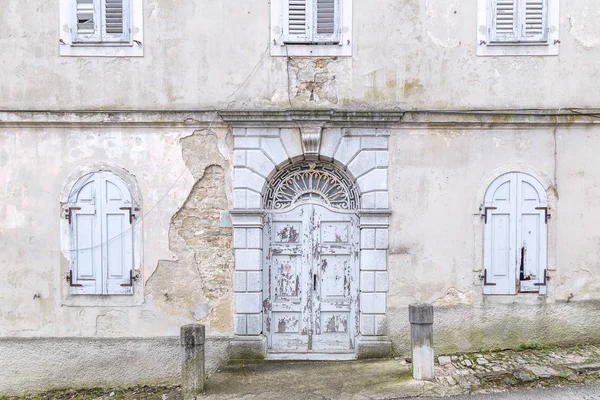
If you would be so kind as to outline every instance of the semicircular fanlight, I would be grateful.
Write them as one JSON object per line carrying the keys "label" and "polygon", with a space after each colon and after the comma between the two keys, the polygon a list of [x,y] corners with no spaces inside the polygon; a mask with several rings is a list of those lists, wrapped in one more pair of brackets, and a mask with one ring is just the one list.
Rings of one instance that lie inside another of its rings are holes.
{"label": "semicircular fanlight", "polygon": [[284,209],[302,201],[321,201],[334,208],[349,210],[358,208],[360,195],[352,179],[344,171],[329,163],[304,161],[292,164],[278,172],[269,183],[265,196],[265,209]]}

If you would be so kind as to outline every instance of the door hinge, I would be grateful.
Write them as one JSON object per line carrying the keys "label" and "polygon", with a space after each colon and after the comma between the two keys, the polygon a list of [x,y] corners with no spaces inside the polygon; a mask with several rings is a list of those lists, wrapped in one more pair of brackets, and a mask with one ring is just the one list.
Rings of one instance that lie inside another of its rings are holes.
{"label": "door hinge", "polygon": [[547,285],[547,281],[551,279],[549,278],[551,277],[547,276],[547,271],[545,268],[543,272],[543,277],[544,279],[542,283],[534,283],[534,286],[545,286]]}
{"label": "door hinge", "polygon": [[[137,215],[133,214],[134,209],[131,207],[120,207],[120,210],[128,210],[129,214],[130,225],[131,224],[133,224],[133,220],[136,216]],[[135,208],[135,211],[139,211],[139,208]]]}
{"label": "door hinge", "polygon": [[488,218],[487,220],[488,211],[491,210],[495,210],[498,208],[496,207],[485,207],[484,210],[483,219],[484,217],[484,224],[488,224],[487,223]]}
{"label": "door hinge", "polygon": [[495,283],[489,283],[487,280],[487,271],[485,268],[484,271],[483,275],[480,275],[480,280],[481,278],[484,282],[483,281],[484,286],[494,286],[497,284]]}
{"label": "door hinge", "polygon": [[133,275],[133,271],[131,270],[130,269],[129,283],[123,284],[122,284],[119,286],[126,287],[132,287],[135,280],[137,280],[137,276],[134,277]]}
{"label": "door hinge", "polygon": [[547,225],[548,219],[552,218],[551,217],[551,214],[548,213],[548,207],[537,207],[534,209],[539,210],[544,210],[545,212],[545,222]]}
{"label": "door hinge", "polygon": [[72,271],[70,270],[67,275],[66,278],[67,281],[71,287],[83,287],[83,285],[81,284],[74,284],[73,281]]}
{"label": "door hinge", "polygon": [[65,217],[69,222],[70,225],[72,222],[72,212],[73,210],[77,211],[82,209],[79,207],[70,207],[66,210],[66,214]]}

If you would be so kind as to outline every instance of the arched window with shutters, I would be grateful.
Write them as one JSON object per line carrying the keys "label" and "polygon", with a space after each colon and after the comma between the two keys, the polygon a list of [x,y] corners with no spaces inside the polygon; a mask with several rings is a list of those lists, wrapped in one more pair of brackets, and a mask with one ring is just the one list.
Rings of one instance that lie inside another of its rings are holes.
{"label": "arched window with shutters", "polygon": [[132,199],[130,191],[121,178],[108,171],[101,171],[88,174],[80,178],[71,189],[67,206],[67,218],[69,222],[71,263],[68,277],[71,294],[116,295],[133,294],[134,265],[133,240],[133,224],[137,207]]}
{"label": "arched window with shutters", "polygon": [[548,202],[546,192],[538,180],[525,173],[512,172],[503,175],[494,180],[487,190],[484,205],[484,261],[483,288],[484,294],[515,294],[525,292],[538,292],[546,295],[547,245],[547,232]]}

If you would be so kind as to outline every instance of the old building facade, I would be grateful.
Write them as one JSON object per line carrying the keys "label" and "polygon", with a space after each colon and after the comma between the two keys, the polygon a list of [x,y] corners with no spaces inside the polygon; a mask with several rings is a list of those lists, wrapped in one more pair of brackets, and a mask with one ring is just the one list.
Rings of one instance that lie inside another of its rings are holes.
{"label": "old building facade", "polygon": [[600,233],[599,103],[600,42],[598,0],[529,0],[409,1],[308,0],[234,1],[101,0],[7,1],[0,13],[0,255],[0,283],[0,394],[67,386],[171,382],[179,375],[179,327],[192,321],[206,324],[209,371],[232,358],[303,359],[352,359],[407,354],[409,343],[407,306],[416,300],[434,304],[436,353],[514,347],[524,343],[561,344],[597,341],[600,324]]}

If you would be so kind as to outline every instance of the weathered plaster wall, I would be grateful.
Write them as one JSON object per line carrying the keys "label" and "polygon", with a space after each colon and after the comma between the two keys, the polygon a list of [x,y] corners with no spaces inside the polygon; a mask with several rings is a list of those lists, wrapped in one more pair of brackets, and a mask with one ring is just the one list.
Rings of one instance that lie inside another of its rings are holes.
{"label": "weathered plaster wall", "polygon": [[[600,274],[600,238],[597,196],[600,184],[600,173],[594,153],[598,147],[597,128],[589,127],[547,126],[505,129],[467,128],[431,129],[397,129],[390,136],[390,201],[393,210],[391,222],[389,259],[390,289],[388,300],[388,328],[397,352],[405,352],[409,347],[407,316],[408,303],[419,300],[434,303],[435,309],[436,351],[441,352],[487,348],[507,348],[530,342],[550,344],[600,341],[596,326],[600,321],[598,281]],[[494,177],[511,169],[535,174],[546,187],[551,199],[552,217],[548,224],[549,234],[548,249],[550,282],[547,296],[524,294],[513,296],[483,296],[479,276],[483,265],[482,254],[483,221],[479,215],[480,197]]]}
{"label": "weathered plaster wall", "polygon": [[[229,162],[231,142],[226,129],[218,128],[205,129],[133,127],[72,127],[12,128],[0,129],[0,222],[0,262],[2,269],[0,276],[0,337],[146,337],[178,335],[181,324],[200,321],[206,324],[208,335],[229,335],[232,331],[232,229],[219,227],[221,211],[228,209],[231,199]],[[68,286],[64,278],[69,268],[68,223],[62,218],[61,191],[71,175],[85,166],[99,164],[116,164],[129,172],[138,185],[143,200],[137,222],[143,225],[141,283],[134,289],[145,292],[140,301],[127,302],[127,296],[87,299],[87,307],[77,307],[68,296]]]}
{"label": "weathered plaster wall", "polygon": [[476,0],[438,2],[415,0],[379,0],[374,8],[372,2],[353,0],[353,56],[321,61],[269,56],[269,2],[217,1],[183,2],[144,0],[144,58],[58,57],[59,40],[64,33],[58,25],[58,2],[53,0],[5,0],[0,18],[0,102],[5,109],[176,109],[227,107],[246,108],[319,106],[361,108],[446,108],[595,107],[597,103],[600,80],[596,79],[600,60],[600,44],[598,0],[563,1],[560,5],[560,47],[558,56],[540,57],[477,57]]}

